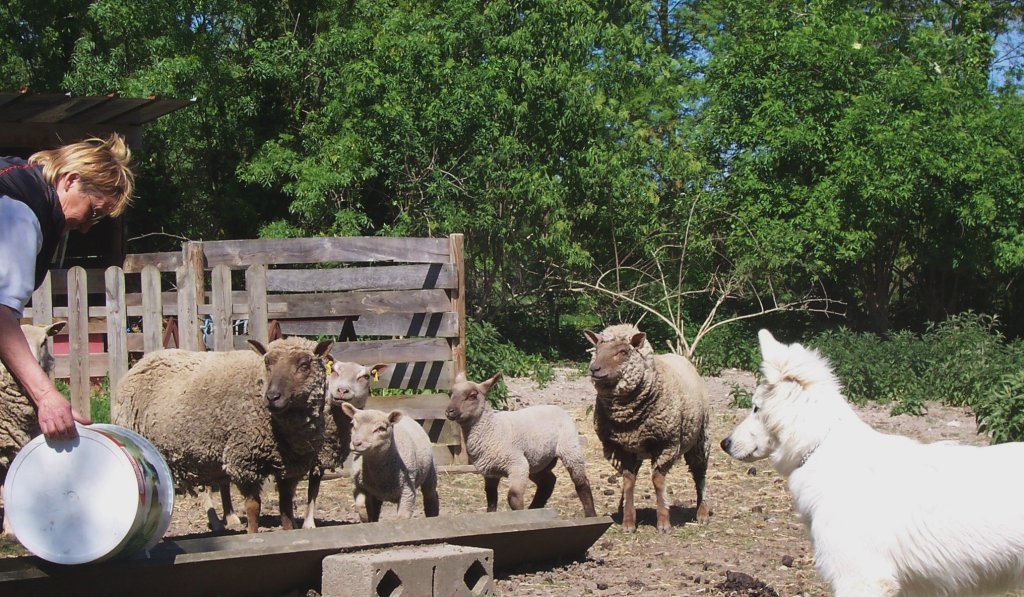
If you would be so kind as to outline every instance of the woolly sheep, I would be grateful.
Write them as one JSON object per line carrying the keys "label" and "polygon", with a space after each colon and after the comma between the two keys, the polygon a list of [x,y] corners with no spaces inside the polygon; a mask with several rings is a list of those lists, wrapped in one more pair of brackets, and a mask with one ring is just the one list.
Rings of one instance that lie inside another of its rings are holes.
{"label": "woolly sheep", "polygon": [[326,384],[325,358],[334,342],[328,340],[315,343],[300,336],[272,341],[268,346],[250,339],[254,351],[196,352],[173,349],[150,352],[131,369],[119,385],[113,412],[114,423],[133,429],[151,441],[169,463],[179,491],[195,492],[195,487],[234,483],[245,498],[248,532],[257,533],[261,503],[260,489],[265,478],[274,476],[279,495],[282,528],[294,529],[293,502],[296,485],[312,466],[323,443]]}
{"label": "woolly sheep", "polygon": [[707,523],[711,510],[703,498],[709,454],[709,412],[706,388],[697,370],[686,358],[675,354],[656,355],[643,332],[630,323],[608,326],[599,335],[589,330],[583,333],[595,348],[589,369],[591,380],[597,392],[594,420],[596,434],[602,443],[605,456],[623,477],[620,505],[625,532],[635,532],[634,488],[636,477],[643,460],[650,459],[653,469],[652,478],[657,500],[657,529],[663,533],[671,530],[669,511],[664,499],[665,477],[680,455],[685,459],[696,487],[697,501],[697,521]]}
{"label": "woolly sheep", "polygon": [[325,439],[317,460],[310,472],[307,491],[307,511],[302,528],[315,528],[315,511],[320,485],[325,471],[342,468],[350,452],[351,432],[352,422],[342,409],[342,404],[349,403],[360,409],[365,408],[370,392],[370,380],[387,368],[387,364],[377,364],[371,367],[352,362],[333,362],[328,379],[327,402],[328,407],[325,418]]}
{"label": "woolly sheep", "polygon": [[[24,393],[4,365],[0,362],[0,486],[4,483],[10,465],[16,455],[32,438],[41,433],[38,423],[36,406]],[[47,344],[47,339],[59,333],[65,326],[65,322],[58,322],[47,326],[29,325],[20,326],[33,355],[47,373],[51,373],[54,360]],[[10,528],[5,517],[3,527],[6,534]]]}
{"label": "woolly sheep", "polygon": [[586,475],[584,458],[575,424],[564,410],[554,405],[538,405],[511,412],[495,412],[486,401],[486,394],[502,375],[499,373],[480,384],[469,381],[461,371],[456,377],[446,415],[448,419],[458,422],[462,429],[470,461],[484,477],[488,512],[497,511],[497,495],[500,478],[509,477],[508,503],[512,510],[522,510],[527,478],[538,487],[529,508],[543,508],[553,491],[557,477],[552,471],[557,460],[561,459],[573,482],[586,516],[596,516],[590,484]]}
{"label": "woolly sheep", "polygon": [[397,410],[387,413],[372,409],[361,410],[349,403],[343,403],[342,407],[346,415],[352,419],[351,449],[354,456],[354,500],[362,522],[375,522],[379,520],[382,502],[398,502],[398,518],[406,519],[413,517],[417,488],[422,492],[425,517],[436,517],[439,512],[439,500],[437,492],[437,476],[431,440],[419,423]]}

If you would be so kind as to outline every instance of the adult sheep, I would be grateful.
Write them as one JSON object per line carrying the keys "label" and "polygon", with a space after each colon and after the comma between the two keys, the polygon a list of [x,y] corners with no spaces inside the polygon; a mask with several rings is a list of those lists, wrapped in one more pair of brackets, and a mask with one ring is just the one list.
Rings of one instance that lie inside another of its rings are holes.
{"label": "adult sheep", "polygon": [[[0,363],[0,486],[4,483],[11,463],[20,450],[34,437],[40,434],[36,406],[25,394],[4,365]],[[48,348],[47,339],[59,333],[65,326],[65,322],[59,322],[47,326],[31,325],[22,325],[21,329],[32,353],[45,372],[51,373],[54,359]],[[5,534],[9,532],[8,523],[5,516],[3,525]]]}
{"label": "adult sheep", "polygon": [[172,471],[178,491],[195,493],[195,487],[233,483],[244,496],[248,533],[257,533],[261,504],[261,487],[265,478],[273,476],[278,487],[282,528],[294,529],[294,495],[297,484],[312,466],[323,443],[326,384],[326,357],[334,341],[327,340],[316,343],[298,336],[274,341],[266,346],[256,340],[249,340],[254,351],[198,352],[170,349],[147,353],[119,383],[112,422],[131,428],[147,438],[162,453]]}
{"label": "adult sheep", "polygon": [[341,469],[350,453],[352,419],[343,411],[342,406],[347,403],[364,410],[369,397],[371,377],[375,378],[389,365],[379,364],[369,367],[353,362],[332,362],[328,379],[327,402],[325,421],[325,439],[317,459],[309,474],[307,493],[307,510],[302,528],[315,528],[315,514],[320,485],[326,470]]}
{"label": "adult sheep", "polygon": [[666,475],[681,455],[685,459],[696,487],[698,522],[707,523],[711,510],[704,500],[705,480],[709,456],[709,408],[706,388],[697,370],[685,357],[672,354],[656,355],[643,332],[630,323],[608,326],[599,334],[588,330],[583,333],[595,348],[589,369],[591,380],[597,392],[594,419],[595,432],[602,443],[605,456],[622,475],[622,495],[620,502],[624,531],[636,531],[634,492],[636,476],[644,459],[650,459],[653,468],[652,479],[657,499],[657,529],[663,533],[671,530],[669,512],[664,496]]}

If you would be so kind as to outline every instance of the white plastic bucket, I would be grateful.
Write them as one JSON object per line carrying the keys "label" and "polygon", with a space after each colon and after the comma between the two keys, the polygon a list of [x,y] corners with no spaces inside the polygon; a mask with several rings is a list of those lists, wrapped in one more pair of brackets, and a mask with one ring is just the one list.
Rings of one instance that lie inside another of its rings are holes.
{"label": "white plastic bucket", "polygon": [[54,563],[73,564],[102,561],[117,556],[126,556],[150,549],[159,541],[169,526],[174,500],[174,489],[170,471],[162,457],[149,441],[133,431],[114,425],[97,424],[86,427],[78,426],[79,437],[73,440],[49,441],[38,435],[20,451],[12,463],[4,486],[5,514],[17,539],[34,555]]}

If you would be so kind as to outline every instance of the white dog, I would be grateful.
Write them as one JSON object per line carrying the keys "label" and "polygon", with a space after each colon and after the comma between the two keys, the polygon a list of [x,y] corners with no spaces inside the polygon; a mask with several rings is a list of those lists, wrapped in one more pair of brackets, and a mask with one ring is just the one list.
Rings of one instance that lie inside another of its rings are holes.
{"label": "white dog", "polygon": [[982,595],[1024,586],[1024,442],[977,448],[949,443],[922,444],[908,438],[880,433],[859,419],[846,401],[828,362],[812,349],[778,343],[768,331],[759,332],[764,380],[754,392],[752,412],[720,445],[733,458],[748,461],[769,457],[773,466],[787,481],[795,506],[809,530],[815,553],[815,567],[838,597]]}

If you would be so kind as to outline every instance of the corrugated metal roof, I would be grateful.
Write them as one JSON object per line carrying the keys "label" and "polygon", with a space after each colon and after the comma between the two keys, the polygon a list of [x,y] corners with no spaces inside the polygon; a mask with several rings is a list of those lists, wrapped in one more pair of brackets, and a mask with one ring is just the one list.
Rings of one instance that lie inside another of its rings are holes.
{"label": "corrugated metal roof", "polygon": [[144,98],[123,98],[115,94],[100,96],[73,96],[69,94],[43,93],[34,93],[22,90],[17,92],[0,92],[0,123],[21,123],[94,125],[92,124],[139,126],[193,103],[194,100],[167,99],[154,97]]}

